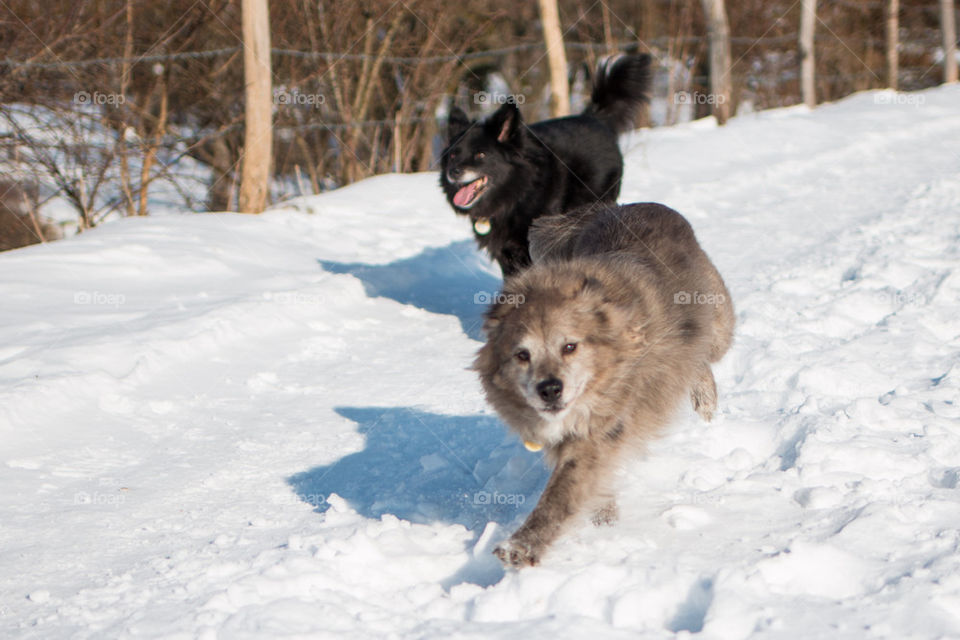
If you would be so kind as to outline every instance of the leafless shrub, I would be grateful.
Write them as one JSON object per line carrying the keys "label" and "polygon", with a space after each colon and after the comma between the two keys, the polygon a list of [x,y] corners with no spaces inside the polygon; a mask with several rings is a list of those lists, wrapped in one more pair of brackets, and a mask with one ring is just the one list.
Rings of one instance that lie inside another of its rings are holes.
{"label": "leafless shrub", "polygon": [[[38,184],[41,201],[61,197],[75,209],[80,230],[113,215],[143,215],[163,204],[182,209],[228,209],[235,206],[238,167],[243,146],[243,78],[239,0],[190,1],[104,0],[94,3],[39,3],[32,0],[0,2],[0,39],[5,46],[0,68],[0,161],[9,175]],[[383,0],[295,0],[270,3],[275,95],[274,197],[317,192],[387,171],[421,171],[433,168],[438,147],[438,120],[449,100],[479,110],[472,97],[495,82],[527,98],[524,111],[529,120],[547,116],[543,39],[535,4],[498,0],[412,0],[400,4]],[[574,98],[582,100],[599,56],[623,50],[651,51],[660,64],[658,91],[668,97],[658,122],[671,123],[679,116],[671,97],[675,91],[708,92],[704,20],[699,3],[660,0],[591,2],[560,0]],[[759,109],[799,102],[797,43],[799,6],[786,1],[727,3],[733,43],[733,111],[743,101]],[[821,4],[817,34],[818,95],[830,101],[856,90],[883,86],[883,3],[879,0],[833,0]],[[901,1],[901,86],[912,89],[937,83],[939,75],[932,57],[937,45],[937,8],[932,0]],[[695,116],[705,115],[709,105],[696,105]]]}

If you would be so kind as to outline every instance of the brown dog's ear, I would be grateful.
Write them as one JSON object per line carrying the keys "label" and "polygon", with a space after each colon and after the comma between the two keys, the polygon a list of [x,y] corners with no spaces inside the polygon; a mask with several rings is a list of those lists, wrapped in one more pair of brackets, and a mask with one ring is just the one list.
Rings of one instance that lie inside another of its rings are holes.
{"label": "brown dog's ear", "polygon": [[501,302],[492,304],[484,315],[484,321],[482,329],[488,340],[492,338],[499,328],[512,307]]}
{"label": "brown dog's ear", "polygon": [[561,293],[564,297],[574,299],[585,296],[593,295],[595,297],[603,298],[603,285],[601,281],[589,275],[582,275],[584,276],[566,281],[562,285]]}
{"label": "brown dog's ear", "polygon": [[602,290],[603,286],[601,281],[591,276],[584,276],[580,284],[580,287],[578,293],[584,293]]}
{"label": "brown dog's ear", "polygon": [[645,325],[641,325],[633,327],[628,331],[627,336],[630,342],[637,347],[644,347],[648,345],[648,342]]}
{"label": "brown dog's ear", "polygon": [[505,289],[503,292],[499,293],[484,315],[483,333],[487,336],[488,340],[493,338],[509,315],[519,307],[523,303],[525,299],[523,294],[510,291]]}
{"label": "brown dog's ear", "polygon": [[498,318],[489,317],[485,317],[482,327],[482,331],[487,338],[489,340],[499,327],[502,321]]}

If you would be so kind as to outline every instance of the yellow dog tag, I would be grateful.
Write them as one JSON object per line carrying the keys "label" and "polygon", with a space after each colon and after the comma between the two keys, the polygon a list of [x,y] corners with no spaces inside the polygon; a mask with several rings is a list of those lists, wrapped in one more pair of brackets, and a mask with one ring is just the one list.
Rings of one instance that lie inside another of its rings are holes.
{"label": "yellow dog tag", "polygon": [[528,441],[524,441],[524,445],[526,449],[532,452],[537,452],[543,449],[543,445],[539,443]]}
{"label": "yellow dog tag", "polygon": [[491,226],[489,218],[479,218],[473,222],[473,227],[476,233],[481,236],[489,234],[491,230]]}

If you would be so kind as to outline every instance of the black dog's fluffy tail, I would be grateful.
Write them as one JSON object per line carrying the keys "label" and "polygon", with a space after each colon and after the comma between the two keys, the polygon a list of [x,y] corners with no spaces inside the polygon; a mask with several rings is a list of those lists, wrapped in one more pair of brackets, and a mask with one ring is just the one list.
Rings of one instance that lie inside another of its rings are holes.
{"label": "black dog's fluffy tail", "polygon": [[649,100],[649,90],[651,82],[651,56],[646,54],[612,56],[602,61],[598,66],[590,104],[583,113],[593,115],[603,121],[618,134],[631,130],[635,127],[635,120],[641,106]]}

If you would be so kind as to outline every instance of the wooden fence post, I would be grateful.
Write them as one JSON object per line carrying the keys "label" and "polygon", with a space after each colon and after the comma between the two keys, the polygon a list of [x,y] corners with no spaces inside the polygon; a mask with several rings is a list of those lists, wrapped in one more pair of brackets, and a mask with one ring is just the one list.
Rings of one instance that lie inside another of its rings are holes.
{"label": "wooden fence post", "polygon": [[802,0],[800,34],[799,32],[801,63],[801,88],[803,101],[808,107],[812,108],[816,106],[814,38],[816,19],[816,0]]}
{"label": "wooden fence post", "polygon": [[896,90],[898,89],[899,47],[899,0],[887,0],[886,30],[887,64],[887,83],[889,88]]}
{"label": "wooden fence post", "polygon": [[729,118],[731,114],[732,86],[732,61],[729,24],[725,9],[724,0],[701,0],[707,23],[710,55],[710,79],[712,104],[713,112],[719,124],[724,124]]}
{"label": "wooden fence post", "polygon": [[568,80],[567,62],[559,18],[557,0],[539,0],[541,20],[543,28],[550,74],[551,98],[551,115],[555,118],[570,115],[570,106]]}
{"label": "wooden fence post", "polygon": [[240,212],[259,213],[266,209],[272,156],[272,109],[269,18],[267,0],[242,0],[241,6],[242,18],[242,32],[244,44],[245,114],[244,150],[239,200]]}
{"label": "wooden fence post", "polygon": [[944,83],[956,83],[958,79],[957,46],[956,17],[954,0],[940,0],[943,48],[944,52]]}

